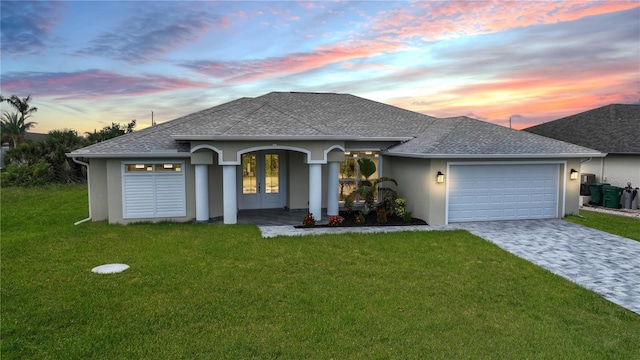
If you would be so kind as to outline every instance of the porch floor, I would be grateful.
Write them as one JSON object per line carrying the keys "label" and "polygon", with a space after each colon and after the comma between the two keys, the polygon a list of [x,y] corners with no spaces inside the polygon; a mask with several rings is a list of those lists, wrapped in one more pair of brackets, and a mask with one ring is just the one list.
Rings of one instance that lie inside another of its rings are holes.
{"label": "porch floor", "polygon": [[[237,220],[237,224],[254,224],[260,226],[296,225],[301,225],[304,217],[307,214],[307,210],[268,209],[257,209],[255,210],[242,210],[238,211]],[[223,217],[219,218],[211,219],[209,222],[213,224],[223,224]],[[326,223],[328,217],[326,213],[326,209],[323,209],[322,214],[322,220],[318,224]]]}

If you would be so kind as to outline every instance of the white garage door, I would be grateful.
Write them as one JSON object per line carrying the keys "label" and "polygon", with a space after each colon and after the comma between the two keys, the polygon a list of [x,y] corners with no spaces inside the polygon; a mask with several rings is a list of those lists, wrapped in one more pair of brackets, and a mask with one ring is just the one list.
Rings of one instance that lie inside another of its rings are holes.
{"label": "white garage door", "polygon": [[498,165],[491,165],[451,165],[449,169],[448,192],[448,222],[455,222],[524,219],[556,218],[558,214],[560,164],[544,164]]}

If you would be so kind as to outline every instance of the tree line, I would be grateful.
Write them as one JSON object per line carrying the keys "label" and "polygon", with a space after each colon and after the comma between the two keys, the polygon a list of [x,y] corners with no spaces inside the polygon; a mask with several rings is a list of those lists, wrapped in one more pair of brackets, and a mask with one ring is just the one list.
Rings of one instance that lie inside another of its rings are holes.
{"label": "tree line", "polygon": [[38,109],[30,105],[31,95],[21,98],[15,95],[7,98],[0,95],[0,102],[6,102],[13,108],[14,112],[4,111],[0,123],[0,138],[3,145],[8,143],[9,149],[4,153],[3,166],[0,181],[2,187],[9,186],[37,186],[49,183],[81,183],[86,181],[86,170],[81,165],[66,157],[66,154],[76,149],[113,138],[124,134],[133,132],[136,125],[136,119],[127,124],[113,123],[98,131],[88,132],[82,137],[75,130],[67,129],[50,131],[43,141],[25,140],[25,134],[37,123],[29,120]]}

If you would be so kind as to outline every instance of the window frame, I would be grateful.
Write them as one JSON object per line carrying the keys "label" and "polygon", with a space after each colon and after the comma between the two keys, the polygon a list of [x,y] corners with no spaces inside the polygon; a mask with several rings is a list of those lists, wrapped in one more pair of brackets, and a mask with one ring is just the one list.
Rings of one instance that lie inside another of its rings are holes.
{"label": "window frame", "polygon": [[[345,163],[348,157],[349,157],[355,161],[355,171],[354,178],[342,178],[342,173],[339,169],[339,187],[345,186],[342,184],[349,181],[355,180],[355,184],[353,192],[355,192],[355,196],[354,203],[359,204],[363,204],[365,200],[360,198],[358,191],[358,185],[361,180],[363,180],[357,161],[358,159],[365,158],[376,159],[376,172],[374,177],[372,174],[371,180],[382,177],[382,157],[380,154],[380,149],[366,148],[354,148],[345,150],[345,161],[340,162],[340,170]],[[345,195],[339,190],[339,197],[343,197],[343,199],[338,201],[340,203],[344,203],[344,198],[349,195]],[[355,152],[359,155],[356,157],[352,156]],[[367,154],[367,152],[371,152],[371,154]],[[362,153],[365,156],[361,156]]]}
{"label": "window frame", "polygon": [[[138,161],[121,161],[121,169],[122,215],[123,219],[167,218],[182,217],[187,216],[186,201],[186,176],[185,161],[168,160]],[[148,212],[140,213],[129,213],[127,210],[128,201],[127,203],[127,179],[139,178],[144,177],[148,177],[154,190],[151,191],[153,206]],[[160,211],[158,207],[161,194],[158,193],[159,189],[163,184],[158,184],[158,178],[165,180],[170,178],[174,179],[179,178],[175,189],[182,203],[173,206],[173,212]],[[132,171],[127,168],[131,165],[143,166],[140,171]],[[164,171],[170,163],[173,169],[177,168],[180,170]],[[150,166],[152,170],[148,170]]]}

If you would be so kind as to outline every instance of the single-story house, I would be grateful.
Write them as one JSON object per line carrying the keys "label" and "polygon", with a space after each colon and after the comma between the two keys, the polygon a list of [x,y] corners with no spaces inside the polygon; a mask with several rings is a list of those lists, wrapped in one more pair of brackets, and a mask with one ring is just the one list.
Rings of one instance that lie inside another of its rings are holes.
{"label": "single-story house", "polygon": [[222,217],[225,224],[236,224],[239,209],[307,209],[319,221],[323,207],[328,215],[337,214],[342,200],[357,188],[360,176],[356,159],[369,157],[376,165],[377,170],[373,177],[385,176],[397,179],[399,196],[407,199],[407,211],[433,225],[469,221],[547,218],[559,218],[578,211],[579,181],[571,180],[571,176],[585,159],[603,157],[604,153],[583,147],[465,117],[436,118],[348,94],[274,92],[254,98],[242,98],[71,152],[67,155],[88,166],[89,179],[90,219],[120,223],[146,221],[203,221]]}
{"label": "single-story house", "polygon": [[524,129],[524,131],[594,149],[607,154],[606,157],[588,158],[581,162],[580,170],[581,174],[595,174],[595,182],[604,182],[621,187],[626,187],[629,181],[633,187],[640,187],[640,104],[612,104]]}

